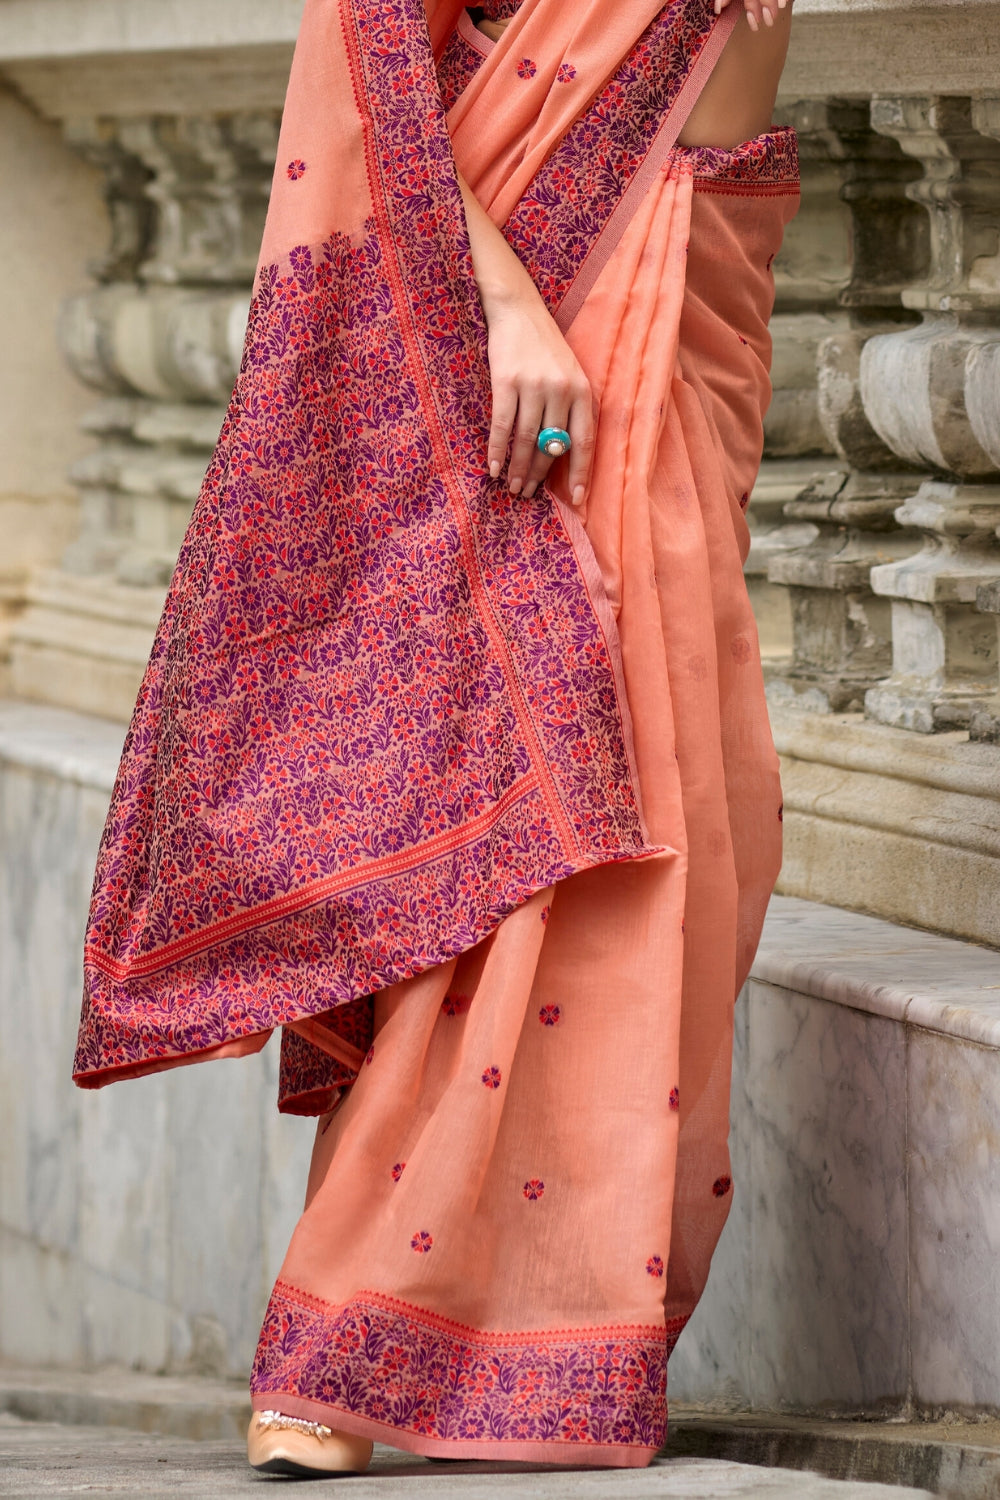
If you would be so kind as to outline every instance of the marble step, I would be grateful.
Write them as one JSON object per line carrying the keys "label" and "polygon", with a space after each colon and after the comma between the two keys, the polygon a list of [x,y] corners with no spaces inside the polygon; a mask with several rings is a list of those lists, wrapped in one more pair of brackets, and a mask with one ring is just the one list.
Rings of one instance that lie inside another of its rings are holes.
{"label": "marble step", "polygon": [[736,1408],[882,1417],[1000,1415],[1000,952],[790,897],[774,899],[750,982],[737,1007],[732,1122],[734,1201],[704,1296],[671,1361],[671,1395],[704,1407],[726,1401]]}
{"label": "marble step", "polygon": [[766,1467],[818,1472],[832,1479],[911,1486],[950,1500],[995,1500],[1000,1493],[1000,1422],[866,1422],[757,1413],[708,1414],[675,1404],[672,1409],[670,1435],[665,1452],[669,1455],[755,1463]]}

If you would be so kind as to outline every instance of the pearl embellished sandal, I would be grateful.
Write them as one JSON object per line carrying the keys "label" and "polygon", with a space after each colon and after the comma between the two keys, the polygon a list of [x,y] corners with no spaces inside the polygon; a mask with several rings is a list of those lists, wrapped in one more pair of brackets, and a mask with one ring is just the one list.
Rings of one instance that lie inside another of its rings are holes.
{"label": "pearl embellished sandal", "polygon": [[272,1411],[254,1413],[248,1433],[248,1462],[257,1472],[301,1478],[331,1477],[363,1473],[369,1466],[373,1450],[372,1442],[349,1434],[335,1431],[327,1426]]}

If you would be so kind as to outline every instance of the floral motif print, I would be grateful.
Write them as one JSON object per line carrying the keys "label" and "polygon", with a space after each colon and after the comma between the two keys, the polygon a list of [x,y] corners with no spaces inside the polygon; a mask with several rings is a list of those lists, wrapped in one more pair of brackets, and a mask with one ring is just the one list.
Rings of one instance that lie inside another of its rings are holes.
{"label": "floral motif print", "polygon": [[[100,855],[87,947],[83,1020],[75,1072],[81,1084],[188,1055],[313,1014],[336,1011],[471,947],[534,892],[590,865],[647,853],[634,799],[610,654],[568,535],[545,492],[516,504],[483,475],[489,388],[485,338],[443,112],[427,59],[402,57],[379,46],[391,13],[412,32],[405,0],[354,0],[351,44],[359,97],[371,103],[369,173],[388,226],[298,249],[260,274],[237,387],[181,553],[128,738]],[[353,1071],[330,1058],[304,1064],[303,1045],[289,1048],[301,1074],[328,1068],[327,1092],[297,1076],[281,1092],[326,1111]],[[412,183],[433,184],[433,211]],[[396,91],[401,67],[413,90]]]}
{"label": "floral motif print", "polygon": [[338,1410],[399,1430],[455,1442],[461,1438],[488,1443],[530,1441],[659,1449],[666,1430],[666,1347],[679,1330],[629,1325],[581,1332],[479,1333],[378,1294],[362,1294],[344,1307],[333,1306],[278,1283],[268,1308],[251,1381],[254,1395],[279,1408],[281,1395],[291,1395],[326,1406],[333,1426]]}
{"label": "floral motif print", "polygon": [[679,1088],[675,1086],[670,1091],[668,1100],[670,1109],[675,1111],[679,1110],[680,1100]]}
{"label": "floral motif print", "polygon": [[[343,1089],[353,1081],[357,1071],[345,1061],[339,1061],[297,1033],[285,1028],[282,1033],[281,1048],[279,1102],[282,1112],[303,1115],[319,1115],[334,1109],[342,1096]],[[368,1046],[372,1031],[373,1009],[371,998],[366,998],[339,1007],[335,1014],[315,1016],[314,1024],[331,1034],[350,1052],[361,1058]]]}
{"label": "floral motif print", "polygon": [[391,1168],[391,1175],[394,1182],[398,1183],[402,1177],[406,1164],[405,1162],[398,1162]]}
{"label": "floral motif print", "polygon": [[557,1004],[548,1004],[542,1006],[539,1012],[539,1020],[544,1026],[553,1027],[559,1023],[562,1014],[561,1007]]}
{"label": "floral motif print", "polygon": [[523,1196],[530,1201],[537,1201],[544,1195],[545,1185],[543,1181],[536,1178],[528,1181],[524,1184],[523,1190]]}
{"label": "floral motif print", "polygon": [[368,1050],[365,1059],[365,1063],[368,1067],[373,1063],[375,1055],[375,1048],[374,1044]]}
{"label": "floral motif print", "polygon": [[[549,157],[505,227],[505,235],[529,271],[553,312],[557,311],[644,160],[670,107],[717,21],[712,9],[674,0],[654,20],[619,69]],[[794,130],[779,127],[733,149],[705,147],[675,147],[667,167],[693,173],[696,191],[798,193],[797,139]],[[482,55],[456,33],[442,60],[442,85],[450,108],[482,63]],[[522,79],[534,78],[538,67],[532,59],[521,58],[516,71]],[[565,61],[557,71],[556,82],[571,82],[577,70]]]}
{"label": "floral motif print", "polygon": [[446,111],[451,109],[475,75],[483,61],[483,54],[457,27],[452,33],[438,64],[437,75],[443,105]]}
{"label": "floral motif print", "polygon": [[745,190],[757,195],[770,192],[785,193],[798,191],[799,173],[797,135],[790,127],[778,127],[734,148],[724,148],[704,146],[680,148],[694,173],[696,190],[727,192]]}
{"label": "floral motif print", "polygon": [[290,181],[298,181],[305,173],[307,169],[306,163],[300,159],[290,161],[286,169],[286,174]]}
{"label": "floral motif print", "polygon": [[646,1270],[649,1275],[655,1278],[659,1278],[663,1277],[665,1269],[664,1262],[660,1255],[655,1254],[646,1261]]}
{"label": "floral motif print", "polygon": [[411,1240],[411,1247],[416,1253],[423,1254],[429,1253],[433,1245],[433,1239],[430,1233],[425,1230],[421,1230],[414,1235]]}
{"label": "floral motif print", "polygon": [[723,1175],[716,1179],[713,1184],[712,1189],[713,1195],[719,1198],[726,1196],[732,1188],[732,1178],[728,1175]]}
{"label": "floral motif print", "polygon": [[[526,266],[552,312],[557,312],[652,146],[666,114],[717,21],[711,9],[673,0],[651,24],[626,61],[550,155],[505,226],[504,234]],[[776,129],[732,150],[676,147],[670,156],[669,170],[693,172],[696,187],[708,190],[798,192],[797,138],[791,129]]]}
{"label": "floral motif print", "polygon": [[469,1009],[470,1003],[469,997],[465,995],[447,994],[441,1005],[442,1012],[447,1016],[452,1017],[465,1013]]}
{"label": "floral motif print", "polygon": [[502,1079],[501,1070],[497,1067],[491,1065],[485,1069],[482,1075],[482,1083],[489,1089],[494,1090],[499,1089]]}

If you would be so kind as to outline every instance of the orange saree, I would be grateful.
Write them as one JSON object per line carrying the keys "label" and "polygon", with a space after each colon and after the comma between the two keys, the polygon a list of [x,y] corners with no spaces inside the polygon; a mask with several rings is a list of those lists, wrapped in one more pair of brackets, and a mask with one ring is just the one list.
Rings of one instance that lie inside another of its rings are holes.
{"label": "orange saree", "polygon": [[[176,573],[123,757],[95,883],[76,1078],[84,1087],[193,1060],[255,1050],[282,1025],[282,1107],[320,1116],[306,1207],[266,1314],[253,1375],[254,1404],[431,1455],[631,1465],[648,1463],[665,1436],[667,1355],[700,1295],[732,1195],[727,1142],[733,1003],[751,964],[780,855],[780,790],[742,564],[768,384],[771,264],[798,196],[794,136],[778,130],[731,151],[678,148],[675,139],[733,24],[698,0],[524,0],[496,47],[449,1],[309,0],[293,71],[243,367]],[[582,519],[566,506],[559,469],[534,501],[514,500],[485,471],[490,382],[454,162],[531,272],[591,380],[600,407],[595,471]]]}

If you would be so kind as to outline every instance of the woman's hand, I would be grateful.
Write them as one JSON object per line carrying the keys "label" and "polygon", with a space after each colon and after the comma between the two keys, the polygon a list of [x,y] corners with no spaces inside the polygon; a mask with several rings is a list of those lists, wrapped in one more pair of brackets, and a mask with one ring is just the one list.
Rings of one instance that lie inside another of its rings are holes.
{"label": "woman's hand", "polygon": [[[758,32],[761,22],[768,27],[774,27],[776,13],[787,8],[791,0],[745,0],[745,8],[747,23],[752,31]],[[715,15],[721,14],[734,0],[714,0]]]}
{"label": "woman's hand", "polygon": [[572,444],[569,460],[569,490],[573,505],[583,504],[592,462],[594,442],[594,414],[590,385],[578,361],[532,285],[533,297],[500,297],[484,308],[489,330],[489,361],[494,396],[488,454],[491,477],[498,478],[509,449],[508,486],[511,494],[531,498],[555,461],[538,450],[537,437],[543,428],[560,428],[569,432]]}
{"label": "woman's hand", "polygon": [[511,494],[532,498],[556,461],[537,450],[538,432],[547,427],[566,429],[571,437],[568,480],[572,504],[582,505],[591,473],[595,423],[591,390],[586,375],[545,305],[527,271],[460,176],[476,279],[489,332],[488,354],[493,398],[488,453],[489,474],[498,479],[510,450],[508,485]]}

